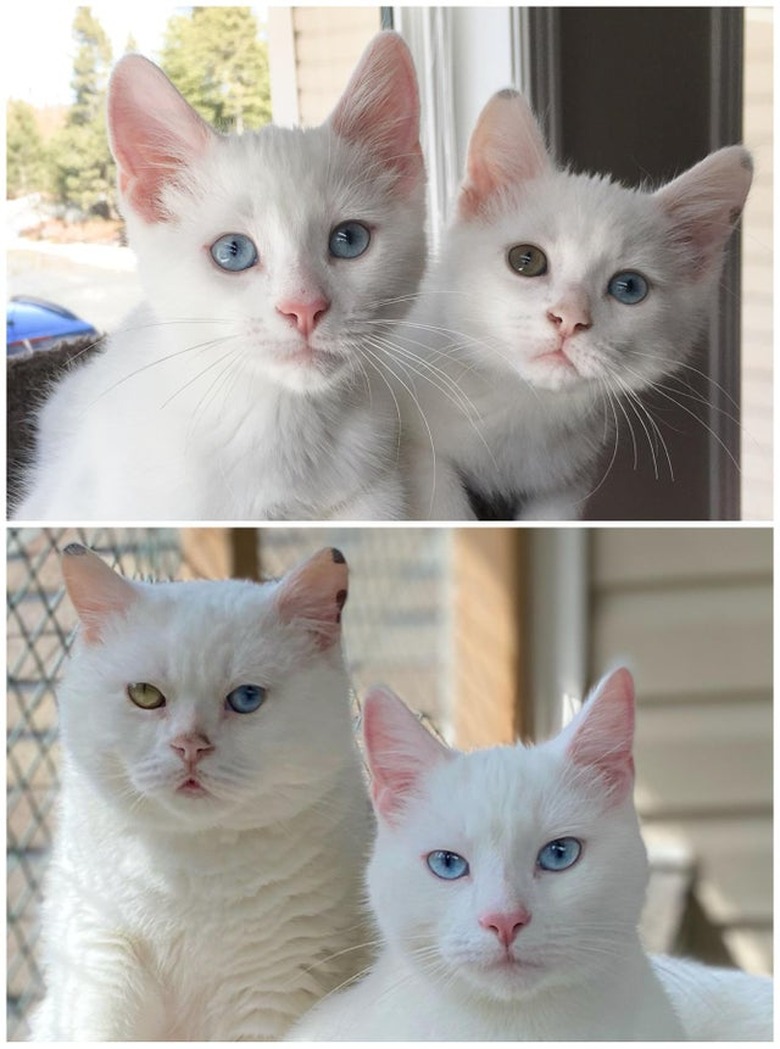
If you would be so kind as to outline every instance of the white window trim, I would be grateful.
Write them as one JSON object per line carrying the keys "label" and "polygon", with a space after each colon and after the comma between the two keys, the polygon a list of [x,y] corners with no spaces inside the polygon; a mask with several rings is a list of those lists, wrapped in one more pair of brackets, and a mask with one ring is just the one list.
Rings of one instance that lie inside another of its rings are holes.
{"label": "white window trim", "polygon": [[450,216],[464,168],[468,141],[480,110],[494,92],[513,83],[518,64],[515,18],[511,8],[393,7],[393,25],[410,47],[417,71],[421,98],[421,139],[428,171],[428,205],[431,246],[434,252],[438,249],[442,231]]}
{"label": "white window trim", "polygon": [[530,626],[530,694],[535,739],[544,739],[553,736],[567,723],[580,707],[587,690],[589,621],[588,606],[589,576],[588,529],[573,527],[569,528],[535,528],[530,549],[532,614]]}

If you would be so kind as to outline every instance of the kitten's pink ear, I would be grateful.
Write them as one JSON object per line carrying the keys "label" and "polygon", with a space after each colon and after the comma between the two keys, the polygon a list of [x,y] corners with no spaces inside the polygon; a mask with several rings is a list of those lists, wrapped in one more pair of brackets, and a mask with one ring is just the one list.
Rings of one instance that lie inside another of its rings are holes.
{"label": "kitten's pink ear", "polygon": [[325,650],[337,642],[340,636],[341,613],[348,595],[348,568],[343,554],[335,548],[327,548],[319,552],[289,572],[280,582],[274,598],[280,617],[285,622],[302,621],[310,631],[318,649]]}
{"label": "kitten's pink ear", "polygon": [[475,217],[490,199],[504,190],[536,177],[551,169],[552,165],[541,130],[526,99],[514,90],[506,89],[494,94],[482,111],[469,141],[466,176],[463,182],[458,203],[459,215],[466,220]]}
{"label": "kitten's pink ear", "polygon": [[366,696],[363,707],[363,736],[366,754],[372,777],[371,789],[375,808],[378,814],[390,823],[395,823],[410,796],[415,794],[421,776],[439,762],[451,758],[452,752],[437,741],[398,697],[388,688],[374,688]]}
{"label": "kitten's pink ear", "polygon": [[575,765],[595,769],[608,788],[611,798],[617,803],[623,800],[632,789],[634,777],[634,766],[632,754],[635,694],[633,678],[627,668],[619,668],[603,679],[595,688],[584,704],[576,719],[566,730],[569,740],[566,752]]}
{"label": "kitten's pink ear", "polygon": [[400,187],[410,191],[424,181],[425,174],[421,147],[419,141],[419,98],[416,75],[410,52],[401,37],[394,32],[384,31],[375,36],[366,49],[328,122],[335,132],[348,141],[363,144],[383,163],[383,167],[397,172]]}
{"label": "kitten's pink ear", "polygon": [[189,105],[159,68],[140,55],[130,54],[123,57],[115,67],[109,85],[107,109],[111,149],[119,170],[119,183],[121,194],[136,213],[148,222],[165,221],[170,218],[161,201],[161,189],[204,152],[215,133]]}
{"label": "kitten's pink ear", "polygon": [[89,644],[100,641],[102,628],[108,618],[118,614],[124,614],[138,597],[138,592],[132,583],[115,572],[99,557],[82,545],[73,542],[64,549],[62,559],[62,571],[67,592],[82,624],[82,636]]}
{"label": "kitten's pink ear", "polygon": [[693,269],[692,275],[694,280],[706,277],[721,261],[721,253],[732,230],[741,215],[752,181],[753,166],[750,153],[741,146],[730,146],[716,151],[658,191],[654,197],[672,222],[672,237],[690,253]]}

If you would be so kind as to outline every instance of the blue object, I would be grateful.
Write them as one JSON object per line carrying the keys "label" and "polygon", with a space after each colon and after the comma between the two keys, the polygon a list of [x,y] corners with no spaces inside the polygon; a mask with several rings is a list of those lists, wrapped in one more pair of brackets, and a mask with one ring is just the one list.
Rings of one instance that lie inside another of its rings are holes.
{"label": "blue object", "polygon": [[94,327],[65,308],[43,300],[28,296],[13,296],[9,302],[7,308],[7,351],[8,355],[47,349],[64,337],[98,333]]}

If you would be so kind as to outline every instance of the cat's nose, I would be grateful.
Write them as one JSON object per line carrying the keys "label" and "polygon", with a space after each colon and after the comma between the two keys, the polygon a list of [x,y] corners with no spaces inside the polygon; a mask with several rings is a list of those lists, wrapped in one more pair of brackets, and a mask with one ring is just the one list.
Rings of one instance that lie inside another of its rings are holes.
{"label": "cat's nose", "polygon": [[307,301],[299,300],[285,300],[277,304],[276,309],[281,315],[286,317],[295,324],[299,332],[308,337],[329,308],[331,303],[326,299],[321,297],[314,300]]}
{"label": "cat's nose", "polygon": [[169,742],[171,747],[186,765],[193,766],[214,749],[208,738],[199,733],[188,733],[177,736]]}
{"label": "cat's nose", "polygon": [[586,330],[592,326],[592,319],[586,302],[579,298],[565,299],[547,311],[547,319],[558,329],[560,334],[564,336],[569,336],[580,330]]}
{"label": "cat's nose", "polygon": [[524,906],[508,912],[490,912],[478,918],[480,926],[494,933],[504,947],[508,947],[515,939],[522,928],[530,923],[531,915]]}

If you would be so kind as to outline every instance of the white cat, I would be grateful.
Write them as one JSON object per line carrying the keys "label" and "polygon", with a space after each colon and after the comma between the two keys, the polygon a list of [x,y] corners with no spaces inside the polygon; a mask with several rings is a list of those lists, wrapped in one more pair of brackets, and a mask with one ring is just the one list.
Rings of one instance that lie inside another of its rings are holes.
{"label": "white cat", "polygon": [[653,966],[683,1023],[687,1039],[699,1042],[724,1041],[773,1041],[773,982],[770,978],[745,973],[737,970],[711,967],[687,960],[662,956],[652,957]]}
{"label": "white cat", "polygon": [[602,176],[575,174],[555,168],[531,111],[523,97],[509,90],[496,93],[482,112],[469,144],[467,173],[460,192],[456,216],[409,321],[400,321],[394,339],[420,405],[406,405],[413,482],[412,517],[450,520],[474,516],[463,489],[464,483],[483,500],[510,504],[503,513],[523,519],[570,519],[581,515],[587,497],[605,471],[619,416],[632,417],[635,431],[662,445],[660,432],[635,395],[683,367],[704,324],[718,284],[724,246],[743,207],[753,177],[750,154],[738,145],[719,150],[656,192],[625,188]]}
{"label": "white cat", "polygon": [[290,1040],[680,1040],[685,1029],[641,945],[637,930],[649,872],[632,798],[633,681],[623,668],[600,683],[573,722],[557,738],[534,747],[506,747],[461,754],[440,745],[392,693],[378,689],[366,698],[363,728],[379,830],[367,875],[369,897],[385,943],[374,968],[361,982],[320,1002],[290,1033]]}
{"label": "white cat", "polygon": [[397,461],[397,408],[376,367],[384,352],[379,341],[415,291],[425,264],[424,168],[418,138],[419,106],[414,69],[405,43],[394,33],[380,33],[369,46],[334,112],[322,126],[306,130],[271,127],[238,136],[216,134],[189,106],[158,68],[137,54],[118,62],[110,83],[107,117],[128,233],[148,301],[109,342],[107,351],[66,377],[41,411],[38,461],[16,518],[42,520],[257,519],[396,518],[405,514]]}
{"label": "white cat", "polygon": [[371,823],[362,769],[354,743],[346,673],[340,651],[340,617],[347,591],[347,567],[339,551],[325,549],[275,583],[223,582],[137,583],[122,578],[86,548],[73,544],[62,556],[67,589],[82,624],[59,695],[63,786],[45,900],[42,955],[47,994],[32,1023],[33,1040],[276,1040],[313,1002],[365,965],[360,897]]}

